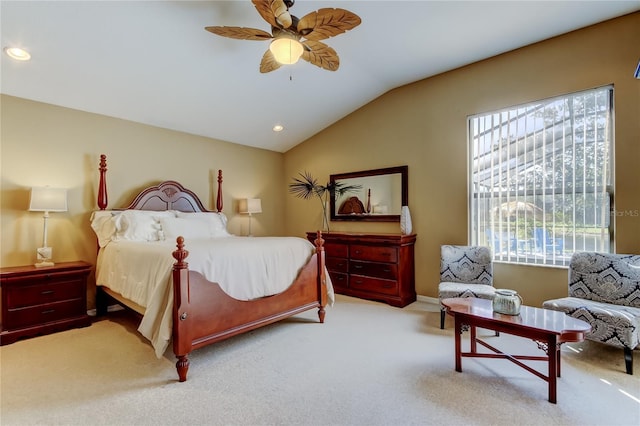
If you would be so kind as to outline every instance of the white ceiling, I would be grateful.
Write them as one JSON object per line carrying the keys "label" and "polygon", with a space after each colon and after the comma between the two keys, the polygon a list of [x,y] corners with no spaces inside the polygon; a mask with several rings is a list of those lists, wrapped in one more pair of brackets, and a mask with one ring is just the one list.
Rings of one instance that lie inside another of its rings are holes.
{"label": "white ceiling", "polygon": [[[1,47],[16,46],[29,50],[33,60],[21,64],[1,54],[1,93],[279,152],[285,152],[370,101],[396,87],[567,32],[640,9],[640,1],[339,1],[297,0],[290,12],[299,17],[323,7],[341,7],[359,15],[363,23],[350,32],[325,40],[340,55],[340,69],[332,73],[302,61],[267,74],[259,73],[259,62],[269,42],[226,39],[206,32],[204,26],[219,25],[251,27],[271,31],[249,0],[220,1],[0,1]],[[277,123],[286,126],[279,134],[270,129]]]}

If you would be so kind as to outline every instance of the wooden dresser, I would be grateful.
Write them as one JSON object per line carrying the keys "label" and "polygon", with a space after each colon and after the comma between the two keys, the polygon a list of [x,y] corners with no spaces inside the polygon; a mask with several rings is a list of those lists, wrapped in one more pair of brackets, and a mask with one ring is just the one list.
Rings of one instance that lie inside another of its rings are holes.
{"label": "wooden dresser", "polygon": [[79,261],[58,263],[51,267],[38,268],[34,266],[5,267],[0,269],[1,312],[0,325],[0,345],[10,344],[21,338],[50,333],[76,327],[90,326],[91,320],[87,313],[86,299],[87,278],[92,268],[91,264]]}
{"label": "wooden dresser", "polygon": [[[323,235],[325,251],[325,262],[336,293],[384,302],[397,307],[403,307],[416,300],[414,260],[414,246],[417,235],[347,233],[331,232]],[[312,243],[316,238],[316,232],[308,232],[307,237]]]}

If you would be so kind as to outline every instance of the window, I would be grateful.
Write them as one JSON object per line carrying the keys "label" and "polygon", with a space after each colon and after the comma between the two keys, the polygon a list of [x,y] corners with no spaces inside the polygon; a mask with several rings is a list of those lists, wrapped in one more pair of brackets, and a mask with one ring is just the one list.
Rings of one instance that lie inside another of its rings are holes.
{"label": "window", "polygon": [[495,260],[525,264],[568,265],[572,253],[576,251],[612,252],[612,229],[610,222],[612,203],[613,87],[607,86],[599,88],[469,117],[470,175],[470,239],[472,244],[491,246]]}

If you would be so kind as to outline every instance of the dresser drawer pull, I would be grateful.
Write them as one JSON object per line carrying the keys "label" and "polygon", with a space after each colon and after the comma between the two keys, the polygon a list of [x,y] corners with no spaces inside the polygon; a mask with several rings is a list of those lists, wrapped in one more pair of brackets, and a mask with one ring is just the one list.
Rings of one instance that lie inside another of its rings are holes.
{"label": "dresser drawer pull", "polygon": [[54,291],[52,290],[45,290],[41,292],[41,295],[49,295],[54,293]]}
{"label": "dresser drawer pull", "polygon": [[44,314],[50,314],[55,312],[55,309],[48,309],[50,310],[45,310],[40,313]]}
{"label": "dresser drawer pull", "polygon": [[363,266],[361,265],[354,265],[354,269],[363,269]]}
{"label": "dresser drawer pull", "polygon": [[393,288],[395,287],[395,283],[393,284],[383,284],[382,287],[385,288]]}

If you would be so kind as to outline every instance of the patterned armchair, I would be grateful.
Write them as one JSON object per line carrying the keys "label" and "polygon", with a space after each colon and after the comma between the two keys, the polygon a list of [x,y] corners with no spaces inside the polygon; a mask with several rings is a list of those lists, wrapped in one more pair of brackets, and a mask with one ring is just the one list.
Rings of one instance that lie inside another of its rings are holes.
{"label": "patterned armchair", "polygon": [[592,331],[586,335],[587,339],[623,348],[627,374],[633,374],[633,349],[638,346],[640,334],[640,255],[613,254],[589,252],[578,252],[573,255],[569,266],[568,287],[568,297],[543,302],[544,308],[562,311],[571,316],[591,323]]}
{"label": "patterned armchair", "polygon": [[[468,246],[442,245],[441,250],[441,259],[439,293],[439,300],[455,297],[473,297],[487,299],[493,299],[495,292],[493,285],[493,274],[492,253],[488,247],[478,246]],[[444,308],[441,303],[440,328],[444,330],[445,312]]]}

